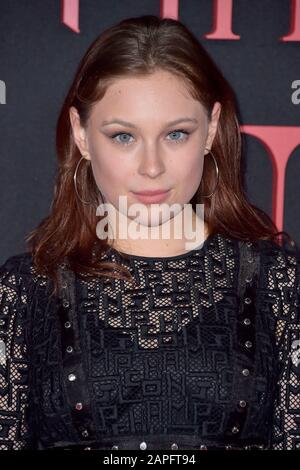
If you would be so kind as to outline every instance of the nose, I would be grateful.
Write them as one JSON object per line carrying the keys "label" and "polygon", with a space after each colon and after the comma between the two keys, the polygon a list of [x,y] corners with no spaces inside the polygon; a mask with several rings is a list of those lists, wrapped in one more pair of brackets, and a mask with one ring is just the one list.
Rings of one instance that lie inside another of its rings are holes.
{"label": "nose", "polygon": [[149,146],[143,149],[143,154],[139,163],[138,171],[141,175],[148,176],[151,178],[157,178],[161,173],[165,172],[165,165],[159,151],[158,150],[155,145]]}

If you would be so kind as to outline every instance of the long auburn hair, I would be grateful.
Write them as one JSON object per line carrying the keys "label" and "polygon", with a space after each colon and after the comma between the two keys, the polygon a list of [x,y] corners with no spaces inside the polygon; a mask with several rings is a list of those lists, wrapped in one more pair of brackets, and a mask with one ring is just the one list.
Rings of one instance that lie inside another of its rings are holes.
{"label": "long auburn hair", "polygon": [[212,197],[203,199],[200,194],[208,194],[214,189],[216,174],[212,159],[206,158],[201,182],[197,191],[190,202],[194,209],[198,203],[204,204],[204,218],[209,229],[209,234],[220,233],[227,237],[243,240],[272,240],[280,245],[282,241],[279,235],[287,232],[278,232],[276,226],[267,214],[247,201],[242,182],[241,161],[241,139],[234,93],[229,84],[199,41],[183,23],[175,19],[146,15],[123,20],[100,34],[90,46],[81,61],[61,109],[56,126],[56,147],[58,159],[58,167],[50,213],[25,239],[29,247],[37,271],[50,277],[54,282],[54,294],[58,289],[57,266],[67,261],[68,267],[81,278],[106,276],[119,279],[133,280],[126,268],[118,264],[100,261],[100,257],[109,249],[107,240],[98,238],[95,230],[100,217],[96,215],[100,192],[95,182],[90,165],[80,165],[77,175],[77,187],[83,200],[92,201],[90,205],[83,204],[76,195],[73,179],[76,167],[81,155],[74,141],[69,114],[70,107],[74,106],[78,111],[82,127],[86,126],[94,104],[103,97],[107,89],[113,81],[121,77],[146,76],[159,69],[170,72],[183,80],[192,97],[202,103],[210,120],[214,103],[218,101],[222,105],[217,131],[211,148],[219,168],[219,183]]}

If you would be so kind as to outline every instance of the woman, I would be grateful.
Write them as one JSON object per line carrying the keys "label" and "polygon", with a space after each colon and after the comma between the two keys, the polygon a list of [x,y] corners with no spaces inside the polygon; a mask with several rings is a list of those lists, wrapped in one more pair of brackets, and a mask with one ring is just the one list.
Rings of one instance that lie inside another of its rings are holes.
{"label": "woman", "polygon": [[[300,446],[299,253],[294,242],[285,243],[268,216],[248,202],[241,183],[241,141],[234,97],[230,87],[203,47],[183,24],[172,19],[145,16],[125,20],[100,34],[83,57],[62,108],[57,125],[57,149],[59,168],[50,215],[27,237],[29,251],[8,258],[1,268],[1,336],[2,356],[0,408],[2,449],[184,449],[293,449]],[[156,228],[170,228],[169,237],[152,237]],[[138,203],[144,210],[135,218],[129,208]],[[186,224],[181,217],[185,204],[192,208]],[[100,212],[101,204],[108,204],[116,211]],[[146,191],[165,191],[155,196],[137,194]],[[125,196],[129,209],[120,206],[120,196]],[[146,229],[147,238],[135,236],[140,229]],[[177,238],[177,228],[184,228],[184,234]],[[174,213],[165,209],[179,203]]]}

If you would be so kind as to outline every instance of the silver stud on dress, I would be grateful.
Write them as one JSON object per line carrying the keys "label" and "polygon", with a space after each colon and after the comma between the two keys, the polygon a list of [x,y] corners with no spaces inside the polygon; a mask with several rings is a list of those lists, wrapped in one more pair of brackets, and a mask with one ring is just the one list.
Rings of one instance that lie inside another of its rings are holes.
{"label": "silver stud on dress", "polygon": [[145,450],[147,447],[146,441],[145,443],[144,441],[140,443],[140,448],[141,450]]}
{"label": "silver stud on dress", "polygon": [[248,349],[252,347],[252,342],[250,341],[246,341],[245,344],[246,348],[248,348]]}
{"label": "silver stud on dress", "polygon": [[68,305],[70,305],[68,301],[64,300],[66,301],[63,301],[63,306],[66,308],[70,306]]}
{"label": "silver stud on dress", "polygon": [[114,450],[118,450],[118,446],[117,445],[113,445],[111,449]]}
{"label": "silver stud on dress", "polygon": [[247,305],[251,304],[252,301],[251,298],[247,297],[244,299],[244,301]]}
{"label": "silver stud on dress", "polygon": [[200,450],[207,450],[207,446],[205,445],[200,445]]}
{"label": "silver stud on dress", "polygon": [[69,374],[68,376],[68,380],[71,381],[75,381],[77,377],[76,376],[75,374]]}
{"label": "silver stud on dress", "polygon": [[251,324],[251,320],[249,318],[245,318],[243,321],[244,324],[248,326],[249,325]]}
{"label": "silver stud on dress", "polygon": [[177,443],[173,443],[171,446],[172,451],[173,450],[177,450],[178,448],[178,447]]}
{"label": "silver stud on dress", "polygon": [[235,426],[232,428],[232,433],[236,434],[237,433],[239,432],[239,428]]}
{"label": "silver stud on dress", "polygon": [[81,433],[83,437],[88,437],[89,435],[88,431],[87,430],[83,430]]}
{"label": "silver stud on dress", "polygon": [[71,327],[71,323],[72,322],[68,321],[67,322],[66,321],[64,325],[65,327],[66,328],[70,328]]}
{"label": "silver stud on dress", "polygon": [[66,350],[68,353],[72,353],[73,351],[73,347],[71,346],[67,346]]}
{"label": "silver stud on dress", "polygon": [[244,369],[243,368],[242,373],[244,376],[249,376],[250,372],[249,369]]}
{"label": "silver stud on dress", "polygon": [[79,403],[76,403],[75,408],[78,412],[79,411],[83,409],[83,404],[81,402],[77,402]]}
{"label": "silver stud on dress", "polygon": [[243,408],[246,407],[247,404],[246,401],[242,400],[239,401],[239,406]]}

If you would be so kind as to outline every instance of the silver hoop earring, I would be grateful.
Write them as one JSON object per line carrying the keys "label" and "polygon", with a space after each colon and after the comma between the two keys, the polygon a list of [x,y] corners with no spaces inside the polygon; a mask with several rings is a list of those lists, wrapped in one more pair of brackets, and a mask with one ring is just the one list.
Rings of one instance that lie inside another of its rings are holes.
{"label": "silver hoop earring", "polygon": [[215,158],[212,152],[208,149],[205,150],[209,150],[208,154],[211,154],[212,158],[213,158],[216,170],[216,184],[214,190],[208,195],[199,196],[201,197],[208,198],[212,196],[215,192],[217,188],[219,181],[219,170],[216,159]]}
{"label": "silver hoop earring", "polygon": [[89,205],[93,203],[89,202],[87,202],[82,199],[79,194],[77,188],[77,172],[80,164],[83,159],[87,160],[83,155],[79,161],[78,162],[75,171],[73,179],[74,181],[75,191],[77,195],[77,196],[82,203],[85,204]]}

